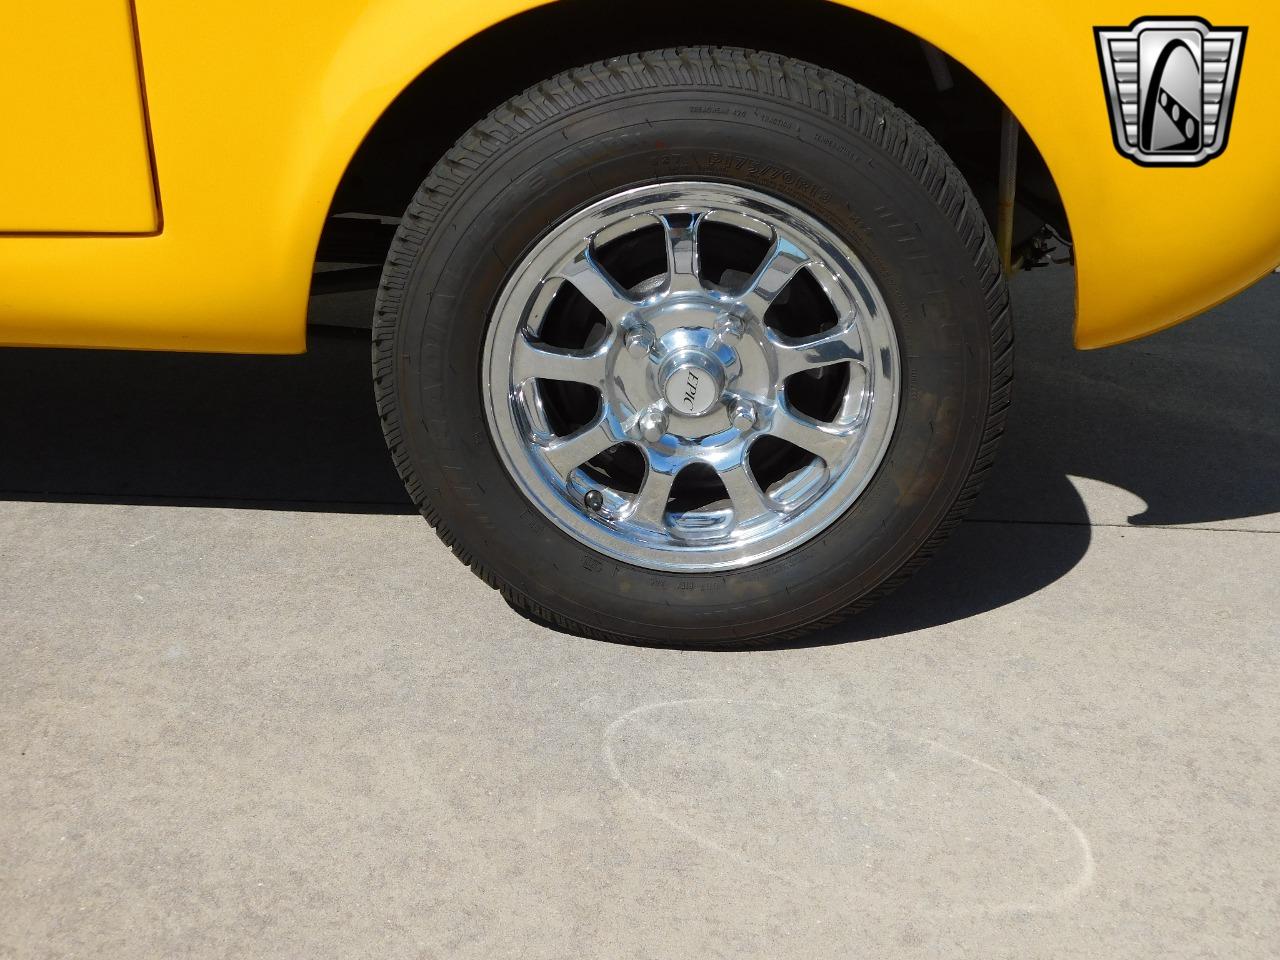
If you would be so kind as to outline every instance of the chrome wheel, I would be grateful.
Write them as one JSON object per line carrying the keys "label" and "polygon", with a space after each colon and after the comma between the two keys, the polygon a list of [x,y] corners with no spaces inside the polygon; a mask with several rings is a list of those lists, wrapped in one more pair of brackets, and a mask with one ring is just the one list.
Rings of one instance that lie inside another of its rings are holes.
{"label": "chrome wheel", "polygon": [[706,571],[741,567],[777,555],[821,533],[854,504],[881,462],[893,432],[899,399],[900,369],[895,331],[883,299],[866,269],[845,243],[809,215],[755,190],[717,183],[679,182],[635,188],[595,203],[552,228],[515,268],[497,301],[486,335],[483,364],[485,410],[500,458],[526,497],[554,523],[593,549],[625,563],[661,570]]}

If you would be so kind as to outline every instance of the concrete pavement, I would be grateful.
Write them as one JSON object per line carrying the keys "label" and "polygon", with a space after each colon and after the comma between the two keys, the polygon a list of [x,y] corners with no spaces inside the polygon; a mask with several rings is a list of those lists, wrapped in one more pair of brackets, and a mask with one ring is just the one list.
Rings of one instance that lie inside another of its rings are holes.
{"label": "concrete pavement", "polygon": [[0,899],[0,956],[405,957],[1274,957],[1280,950],[1280,584],[1280,277],[1160,338],[1089,355],[1069,351],[1070,274],[1062,269],[1018,277],[1015,287],[1019,348],[1016,410],[996,480],[946,549],[910,584],[862,619],[803,645],[748,653],[697,653],[620,647],[562,636],[524,621],[459,565],[405,506],[381,449],[367,383],[367,344],[325,335],[306,359],[250,359],[0,352]]}

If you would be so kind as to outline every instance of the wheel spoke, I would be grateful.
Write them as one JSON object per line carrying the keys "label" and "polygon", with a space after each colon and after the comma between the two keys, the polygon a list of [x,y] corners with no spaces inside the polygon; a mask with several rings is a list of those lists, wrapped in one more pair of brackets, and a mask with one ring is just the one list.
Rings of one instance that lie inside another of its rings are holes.
{"label": "wheel spoke", "polygon": [[774,413],[769,433],[815,455],[829,465],[837,462],[857,432],[855,429],[838,427],[818,422],[789,410],[785,405],[779,404]]}
{"label": "wheel spoke", "polygon": [[746,455],[727,469],[719,471],[719,475],[733,506],[735,527],[740,527],[759,517],[776,513],[777,509],[765,492],[761,489],[751,471]]}
{"label": "wheel spoke", "polygon": [[573,470],[617,443],[620,439],[614,430],[609,417],[603,414],[594,421],[573,434],[560,438],[542,447],[542,452],[554,470],[563,478],[567,478]]}
{"label": "wheel spoke", "polygon": [[580,383],[602,389],[607,374],[608,340],[591,352],[567,350],[533,343],[522,334],[517,336],[512,364],[514,382],[519,385],[533,378]]}
{"label": "wheel spoke", "polygon": [[668,271],[668,293],[697,292],[703,289],[700,276],[699,230],[704,214],[700,212],[691,213],[688,225],[676,226],[669,215],[658,216],[664,231]]}
{"label": "wheel spoke", "polygon": [[847,318],[832,330],[807,338],[788,338],[772,333],[770,338],[776,351],[779,383],[796,373],[844,362],[863,363],[863,355],[860,331],[852,318]]}
{"label": "wheel spoke", "polygon": [[650,457],[646,473],[640,489],[633,498],[633,505],[630,516],[630,520],[662,529],[665,525],[665,511],[676,474],[655,467]]}
{"label": "wheel spoke", "polygon": [[744,291],[739,297],[739,301],[758,318],[762,319],[770,306],[795,275],[810,262],[806,254],[791,242],[777,235],[760,266],[748,283]]}
{"label": "wheel spoke", "polygon": [[560,276],[572,285],[602,313],[611,326],[615,327],[637,305],[626,292],[595,260],[590,251],[586,250],[579,254],[570,265],[561,272]]}

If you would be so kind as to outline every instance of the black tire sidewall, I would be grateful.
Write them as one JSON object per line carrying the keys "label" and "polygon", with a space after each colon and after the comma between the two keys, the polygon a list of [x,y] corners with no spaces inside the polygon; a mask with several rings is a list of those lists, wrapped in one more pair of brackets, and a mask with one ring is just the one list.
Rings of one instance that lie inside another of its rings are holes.
{"label": "black tire sidewall", "polygon": [[[970,251],[918,178],[869,138],[802,105],[745,92],[699,88],[640,92],[593,102],[544,123],[505,146],[465,180],[417,251],[396,322],[395,371],[405,445],[425,493],[459,544],[501,583],[564,617],[606,633],[681,642],[736,636],[745,639],[781,633],[821,619],[875,589],[910,560],[943,519],[971,472],[985,421],[991,378],[991,319]],[[493,446],[484,410],[481,362],[489,314],[512,269],[547,230],[576,210],[622,189],[663,180],[706,180],[738,184],[771,194],[816,217],[850,244],[878,284],[896,328],[902,372],[898,417],[889,451],[858,502],[821,534],[781,556],[742,570],[711,573],[666,573],[628,565],[589,549],[542,515],[516,488]]]}

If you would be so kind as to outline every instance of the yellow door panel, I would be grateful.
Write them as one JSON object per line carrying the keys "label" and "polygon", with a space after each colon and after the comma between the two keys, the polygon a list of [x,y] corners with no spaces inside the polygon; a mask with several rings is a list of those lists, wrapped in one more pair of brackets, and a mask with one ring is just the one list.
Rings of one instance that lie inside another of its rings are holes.
{"label": "yellow door panel", "polygon": [[0,152],[0,233],[151,233],[159,227],[130,0],[49,0],[20,4],[11,0],[0,11],[0,124],[4,145]]}

